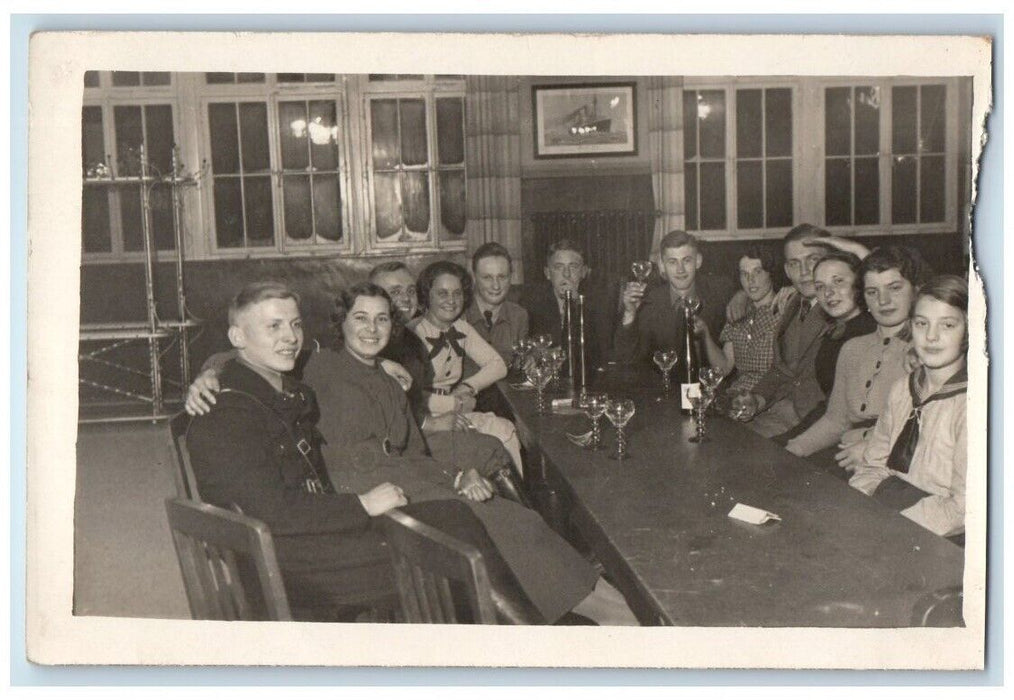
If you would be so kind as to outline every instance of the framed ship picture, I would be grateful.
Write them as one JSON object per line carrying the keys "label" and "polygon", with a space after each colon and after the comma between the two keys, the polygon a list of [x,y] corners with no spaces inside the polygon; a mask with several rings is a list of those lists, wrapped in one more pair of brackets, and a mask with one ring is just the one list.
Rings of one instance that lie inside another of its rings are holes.
{"label": "framed ship picture", "polygon": [[559,158],[617,156],[628,156],[637,154],[636,97],[636,83],[576,84],[552,86],[532,86],[534,158]]}

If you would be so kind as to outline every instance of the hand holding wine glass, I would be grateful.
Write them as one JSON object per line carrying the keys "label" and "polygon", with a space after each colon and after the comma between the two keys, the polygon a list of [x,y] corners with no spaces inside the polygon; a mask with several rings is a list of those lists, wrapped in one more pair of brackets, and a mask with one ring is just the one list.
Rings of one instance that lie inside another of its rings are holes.
{"label": "hand holding wine glass", "polygon": [[654,269],[653,263],[649,260],[645,259],[646,260],[638,260],[632,263],[631,267],[632,273],[636,281],[644,286]]}

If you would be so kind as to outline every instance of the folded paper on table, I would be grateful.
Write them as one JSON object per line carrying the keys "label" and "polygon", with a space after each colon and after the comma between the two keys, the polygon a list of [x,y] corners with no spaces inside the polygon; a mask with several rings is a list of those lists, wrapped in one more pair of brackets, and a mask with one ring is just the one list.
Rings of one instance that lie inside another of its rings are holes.
{"label": "folded paper on table", "polygon": [[771,521],[780,521],[781,519],[779,515],[751,506],[740,503],[737,503],[728,514],[729,517],[749,523],[759,525]]}

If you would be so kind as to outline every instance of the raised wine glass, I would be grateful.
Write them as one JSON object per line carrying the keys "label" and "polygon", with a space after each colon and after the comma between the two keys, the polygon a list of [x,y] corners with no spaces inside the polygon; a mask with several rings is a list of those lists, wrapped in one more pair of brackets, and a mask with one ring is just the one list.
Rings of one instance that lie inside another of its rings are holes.
{"label": "raised wine glass", "polygon": [[604,394],[592,394],[587,397],[584,405],[584,409],[586,414],[592,422],[592,430],[590,443],[588,445],[589,449],[597,450],[602,449],[601,433],[600,426],[600,420],[607,410],[609,402],[609,397]]}
{"label": "raised wine glass", "polygon": [[650,276],[654,268],[653,263],[649,260],[638,260],[632,263],[631,268],[632,273],[636,281],[641,284],[645,284]]}
{"label": "raised wine glass", "polygon": [[623,430],[625,426],[633,416],[635,412],[635,405],[632,399],[615,399],[608,402],[605,414],[608,419],[617,430],[617,450],[613,458],[619,460],[624,459],[627,455],[626,437]]}
{"label": "raised wine glass", "polygon": [[662,375],[663,398],[667,398],[670,396],[671,388],[670,374],[678,359],[678,353],[674,350],[657,350],[653,355],[653,361],[660,368]]}
{"label": "raised wine glass", "polygon": [[537,394],[537,410],[540,415],[545,415],[549,414],[545,399],[545,388],[554,375],[554,368],[549,362],[538,360],[531,364],[527,370],[527,374],[528,378],[535,387]]}

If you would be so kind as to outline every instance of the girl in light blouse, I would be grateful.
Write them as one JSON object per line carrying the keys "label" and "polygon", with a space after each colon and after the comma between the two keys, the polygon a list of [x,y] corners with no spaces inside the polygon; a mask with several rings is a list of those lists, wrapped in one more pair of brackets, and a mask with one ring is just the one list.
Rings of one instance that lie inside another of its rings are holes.
{"label": "girl in light blouse", "polygon": [[897,381],[890,391],[885,411],[878,420],[863,456],[863,462],[849,482],[853,487],[899,509],[901,514],[937,534],[945,536],[961,536],[964,531],[965,491],[967,460],[967,432],[966,413],[968,325],[967,320],[968,286],[963,278],[951,275],[941,275],[931,279],[920,289],[912,314],[913,348],[920,364],[909,375]]}

